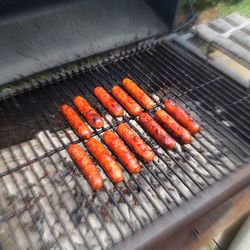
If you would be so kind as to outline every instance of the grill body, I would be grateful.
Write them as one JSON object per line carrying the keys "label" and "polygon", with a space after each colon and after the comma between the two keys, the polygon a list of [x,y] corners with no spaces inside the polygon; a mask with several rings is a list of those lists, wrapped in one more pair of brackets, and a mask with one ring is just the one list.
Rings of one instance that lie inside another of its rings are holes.
{"label": "grill body", "polygon": [[[1,135],[0,150],[1,169],[0,173],[1,197],[1,224],[3,228],[0,238],[4,240],[5,247],[31,248],[35,249],[57,247],[62,249],[66,246],[71,248],[104,249],[116,246],[130,249],[144,246],[155,237],[167,232],[175,225],[186,220],[196,212],[200,215],[208,208],[222,200],[222,189],[228,196],[249,184],[249,167],[243,164],[249,161],[250,147],[249,129],[250,103],[250,95],[242,88],[180,46],[173,40],[162,40],[144,42],[129,50],[123,50],[86,67],[80,64],[73,70],[62,73],[57,79],[43,81],[20,92],[14,92],[1,98],[0,105]],[[100,139],[103,132],[110,129],[115,130],[118,123],[127,122],[154,150],[157,158],[151,163],[142,163],[143,171],[137,175],[131,175],[123,168],[125,175],[125,182],[115,186],[107,180],[103,191],[93,193],[66,153],[66,147],[72,143],[84,145],[64,121],[58,111],[62,103],[71,103],[75,95],[84,95],[105,118],[106,125],[103,129],[93,131],[94,136]],[[109,91],[114,84],[120,84],[123,77],[131,77],[158,103],[156,109],[162,106],[163,100],[169,97],[174,99],[193,114],[201,122],[203,130],[190,145],[178,145],[175,151],[164,151],[140,126],[136,119],[127,114],[122,118],[112,118],[97,101],[92,93],[95,86],[103,85]],[[116,244],[123,241],[120,246]]]}
{"label": "grill body", "polygon": [[[0,84],[23,79],[9,88],[4,85],[0,97],[0,248],[9,249],[138,249],[164,248],[167,240],[170,247],[172,236],[181,233],[183,228],[189,228],[193,234],[192,224],[198,217],[202,217],[211,209],[246,187],[249,183],[249,170],[250,142],[249,131],[250,105],[250,94],[231,80],[179,45],[175,36],[165,37],[175,29],[176,12],[180,1],[123,0],[118,3],[112,0],[102,1],[38,1],[28,0],[21,3],[14,1],[0,1],[1,6],[0,29],[1,33],[0,46]],[[100,130],[93,130],[93,136],[102,141],[102,132],[112,129],[116,132],[116,126],[122,122],[127,122],[151,147],[155,151],[156,157],[152,163],[141,162],[143,171],[136,175],[129,174],[119,161],[125,175],[125,181],[117,185],[113,185],[101,169],[101,173],[105,181],[104,189],[99,192],[93,192],[66,152],[66,147],[72,143],[78,143],[85,148],[85,142],[80,140],[60,115],[59,108],[61,104],[66,103],[73,105],[72,100],[77,95],[83,95],[104,118],[105,126]],[[202,125],[202,132],[194,137],[194,141],[189,145],[178,145],[174,151],[163,150],[139,124],[137,119],[127,114],[121,118],[111,117],[93,95],[93,88],[100,85],[110,91],[113,85],[120,84],[123,77],[129,77],[138,83],[154,100],[157,105],[155,109],[149,112],[152,116],[166,98],[171,98],[190,112]],[[179,241],[175,248],[179,249],[183,241]],[[32,75],[45,70],[49,70],[38,75]],[[63,65],[61,69],[51,69]],[[73,61],[71,65],[64,65]]]}

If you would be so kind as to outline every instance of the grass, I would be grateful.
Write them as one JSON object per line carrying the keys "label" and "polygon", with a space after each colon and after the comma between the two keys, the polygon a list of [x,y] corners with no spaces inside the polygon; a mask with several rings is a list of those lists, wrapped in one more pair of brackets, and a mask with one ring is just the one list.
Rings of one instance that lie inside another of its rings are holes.
{"label": "grass", "polygon": [[219,16],[224,16],[229,14],[235,12],[247,17],[250,17],[250,0],[241,0],[234,3],[226,2],[222,2],[218,4],[215,8],[218,10]]}
{"label": "grass", "polygon": [[212,20],[228,15],[232,13],[237,13],[243,16],[250,18],[250,0],[233,0],[227,1],[225,0],[220,2],[214,6],[206,7],[207,8],[202,7],[202,9],[198,10],[196,10],[198,14],[198,18],[196,22],[196,24],[204,23],[208,23],[211,19]]}

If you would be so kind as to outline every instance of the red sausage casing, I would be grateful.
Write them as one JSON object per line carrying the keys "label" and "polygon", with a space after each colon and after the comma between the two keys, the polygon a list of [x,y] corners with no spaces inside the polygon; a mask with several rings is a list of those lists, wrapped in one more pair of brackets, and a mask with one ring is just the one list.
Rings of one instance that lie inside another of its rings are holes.
{"label": "red sausage casing", "polygon": [[125,89],[146,109],[149,110],[155,107],[155,103],[154,102],[139,86],[133,81],[127,78],[126,78],[122,80],[122,84]]}
{"label": "red sausage casing", "polygon": [[118,163],[113,158],[108,150],[101,142],[94,138],[90,138],[86,143],[86,145],[89,150],[96,159],[98,162],[102,167],[113,183],[118,183],[122,181],[123,181],[124,177],[123,173]]}
{"label": "red sausage casing", "polygon": [[195,121],[194,121],[192,117],[186,113],[183,109],[176,104],[176,103],[169,99],[167,99],[164,103],[164,105],[168,113],[173,116],[176,121],[177,121],[188,130],[191,134],[196,134],[194,133],[200,132],[201,128],[199,124]]}
{"label": "red sausage casing", "polygon": [[120,117],[123,116],[124,112],[124,110],[120,104],[102,87],[97,87],[94,89],[94,93],[97,98],[110,113],[112,115],[116,117]]}
{"label": "red sausage casing", "polygon": [[77,134],[83,139],[87,139],[91,137],[92,133],[89,128],[76,112],[74,110],[72,107],[66,104],[63,104],[61,107],[61,113],[62,113],[64,117]]}
{"label": "red sausage casing", "polygon": [[117,131],[118,133],[122,138],[144,161],[149,162],[153,160],[155,156],[155,154],[153,151],[141,138],[129,125],[125,123],[122,123],[117,126]]}
{"label": "red sausage casing", "polygon": [[84,150],[79,145],[75,144],[71,144],[67,149],[67,151],[72,159],[81,171],[86,178],[89,184],[94,190],[98,190],[102,189],[103,185],[103,179],[96,166]]}
{"label": "red sausage casing", "polygon": [[129,172],[133,174],[139,173],[141,171],[141,167],[138,161],[133,154],[120,138],[112,131],[105,131],[103,135],[103,139],[108,147],[110,147],[113,152],[121,161]]}
{"label": "red sausage casing", "polygon": [[155,116],[157,120],[161,124],[171,133],[183,143],[191,143],[192,139],[192,137],[190,133],[183,127],[177,122],[169,115],[163,110],[160,109],[156,111]]}
{"label": "red sausage casing", "polygon": [[157,142],[165,148],[168,149],[172,149],[175,147],[176,143],[176,141],[159,125],[149,114],[145,113],[141,113],[141,114],[139,117],[139,121],[143,126],[152,136]]}
{"label": "red sausage casing", "polygon": [[130,114],[134,116],[138,116],[142,111],[142,109],[140,105],[124,91],[121,87],[117,86],[114,86],[112,89],[112,93],[115,98],[123,105]]}
{"label": "red sausage casing", "polygon": [[104,126],[104,122],[100,114],[97,113],[95,109],[93,109],[87,101],[83,97],[79,96],[76,96],[73,101],[75,105],[91,126],[97,129],[101,128]]}

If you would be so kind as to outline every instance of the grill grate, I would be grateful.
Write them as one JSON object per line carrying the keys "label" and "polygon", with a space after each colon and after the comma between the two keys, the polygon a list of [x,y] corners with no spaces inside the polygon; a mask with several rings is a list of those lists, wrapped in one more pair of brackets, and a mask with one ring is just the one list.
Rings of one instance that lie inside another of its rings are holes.
{"label": "grill grate", "polygon": [[[250,151],[250,140],[249,136],[250,96],[245,90],[192,55],[173,41],[144,44],[129,51],[113,55],[102,62],[63,76],[50,82],[40,83],[39,87],[3,98],[0,102],[1,137],[0,164],[1,205],[0,216],[0,239],[4,247],[26,249],[53,248],[68,249],[78,248],[95,249],[105,249],[112,246],[148,223],[185,202],[227,175],[249,159]],[[72,104],[73,96],[82,95],[105,117],[106,125],[102,130],[94,130],[93,134],[101,140],[101,134],[108,129],[114,129],[117,124],[126,121],[155,150],[156,158],[152,163],[143,164],[143,171],[137,175],[131,175],[124,168],[125,182],[115,185],[106,180],[104,190],[93,193],[85,180],[74,166],[65,149],[70,143],[80,143],[84,146],[59,114],[58,109],[63,102]],[[157,104],[157,108],[162,106],[162,101],[167,97],[173,98],[201,120],[203,130],[190,145],[178,145],[174,151],[164,151],[144,132],[135,119],[126,114],[124,118],[112,118],[97,101],[92,94],[93,88],[101,84],[110,91],[112,84],[119,84],[122,78],[128,76],[133,79],[147,91]]]}

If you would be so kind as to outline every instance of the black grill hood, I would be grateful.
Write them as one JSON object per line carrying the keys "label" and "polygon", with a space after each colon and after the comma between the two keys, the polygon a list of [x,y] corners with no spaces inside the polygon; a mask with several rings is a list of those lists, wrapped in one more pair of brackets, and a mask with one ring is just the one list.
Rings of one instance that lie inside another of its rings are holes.
{"label": "black grill hood", "polygon": [[17,1],[13,0],[8,2],[4,1],[0,1],[0,84],[11,82],[36,73],[89,56],[155,36],[171,32],[173,27],[179,0],[104,0],[81,1],[77,0],[65,1],[53,0],[47,1],[29,0]]}

